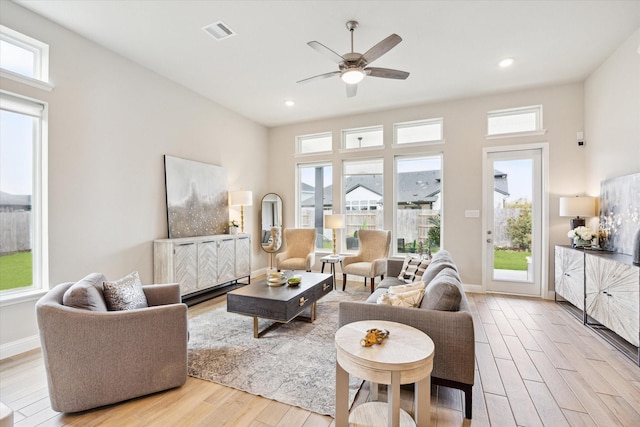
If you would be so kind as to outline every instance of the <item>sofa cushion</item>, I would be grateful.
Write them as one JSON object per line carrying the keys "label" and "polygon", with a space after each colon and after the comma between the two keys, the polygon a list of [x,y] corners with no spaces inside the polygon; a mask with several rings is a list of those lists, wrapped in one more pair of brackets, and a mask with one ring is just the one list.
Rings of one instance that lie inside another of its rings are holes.
{"label": "sofa cushion", "polygon": [[385,277],[384,279],[380,281],[376,288],[377,289],[387,289],[392,286],[394,286],[403,285],[407,283],[403,280],[401,280],[396,277]]}
{"label": "sofa cushion", "polygon": [[103,291],[108,309],[113,311],[134,309],[148,307],[147,299],[142,288],[142,284],[140,280],[138,272],[134,271],[128,275],[114,282],[105,281],[103,285]]}
{"label": "sofa cushion", "polygon": [[102,273],[91,273],[81,280],[72,285],[63,295],[63,305],[71,307],[93,311],[107,311],[107,306],[103,294],[102,285],[106,278]]}
{"label": "sofa cushion", "polygon": [[377,303],[378,298],[382,295],[387,293],[389,289],[385,288],[381,288],[379,287],[367,298],[366,302],[369,303]]}
{"label": "sofa cushion", "polygon": [[425,290],[425,295],[422,301],[421,308],[433,310],[446,311],[458,311],[462,297],[460,290],[461,285],[457,271],[451,268],[443,268],[434,279],[430,281]]}
{"label": "sofa cushion", "polygon": [[440,271],[446,268],[450,268],[457,271],[457,268],[450,255],[448,251],[444,250],[441,250],[434,254],[426,270],[422,276],[420,280],[424,281],[427,284],[433,280]]}
{"label": "sofa cushion", "polygon": [[398,278],[406,283],[411,283],[415,281],[419,281],[427,268],[431,260],[431,258],[427,256],[419,256],[408,254],[406,254],[401,271]]}
{"label": "sofa cushion", "polygon": [[415,290],[424,290],[426,286],[425,282],[420,281],[409,284],[392,286],[388,287],[388,292],[394,294],[398,294]]}

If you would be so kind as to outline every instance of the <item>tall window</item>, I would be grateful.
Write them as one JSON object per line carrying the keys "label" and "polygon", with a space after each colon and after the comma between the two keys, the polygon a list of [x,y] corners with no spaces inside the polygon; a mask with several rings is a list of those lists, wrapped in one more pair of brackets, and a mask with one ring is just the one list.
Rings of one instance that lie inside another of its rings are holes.
{"label": "tall window", "polygon": [[0,26],[0,68],[15,74],[44,82],[48,82],[49,76],[49,46],[46,44],[4,26]]}
{"label": "tall window", "polygon": [[357,250],[359,246],[357,232],[362,229],[383,229],[383,159],[368,159],[366,160],[344,161],[343,166],[343,193],[345,202],[346,226],[346,250]]}
{"label": "tall window", "polygon": [[329,164],[302,164],[297,167],[298,175],[298,193],[297,197],[299,202],[298,222],[297,226],[301,228],[315,228],[317,232],[316,247],[319,249],[328,249],[332,248],[332,230],[324,230],[324,215],[332,213],[333,202],[332,199],[332,166]]}
{"label": "tall window", "polygon": [[372,127],[342,130],[343,148],[348,149],[359,149],[366,148],[381,147],[384,145],[383,136],[383,126],[376,126]]}
{"label": "tall window", "polygon": [[492,136],[519,133],[526,133],[542,131],[542,105],[526,107],[492,111],[488,112],[487,131],[488,136]]}
{"label": "tall window", "polygon": [[46,273],[46,258],[44,254],[46,246],[46,238],[43,228],[45,223],[46,205],[45,187],[42,182],[45,175],[43,131],[44,123],[44,105],[0,91],[0,293],[5,293],[42,288],[43,277]]}
{"label": "tall window", "polygon": [[437,252],[441,244],[441,229],[440,225],[442,202],[442,161],[441,154],[434,155],[412,156],[399,156],[395,158],[395,201],[396,205],[395,220],[395,234],[397,241],[396,253],[400,254],[409,253],[428,252],[426,251]]}

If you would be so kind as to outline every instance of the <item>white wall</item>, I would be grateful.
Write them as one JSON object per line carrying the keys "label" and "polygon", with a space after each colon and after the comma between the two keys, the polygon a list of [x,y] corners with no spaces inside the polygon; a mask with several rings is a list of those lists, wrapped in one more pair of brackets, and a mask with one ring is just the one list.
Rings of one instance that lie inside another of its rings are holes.
{"label": "white wall", "polygon": [[[332,161],[334,168],[333,182],[340,182],[341,160],[349,158],[383,156],[385,163],[384,193],[386,202],[392,200],[394,155],[417,152],[442,151],[444,155],[443,178],[444,191],[443,222],[444,247],[451,252],[459,267],[463,282],[468,285],[482,285],[482,218],[464,218],[465,209],[482,209],[482,151],[484,147],[548,142],[550,158],[549,185],[549,248],[549,263],[553,257],[553,245],[566,243],[567,219],[558,217],[558,196],[584,191],[584,149],[577,146],[576,132],[583,130],[583,84],[576,83],[501,94],[443,102],[317,121],[274,128],[269,131],[270,160],[280,166],[270,176],[271,189],[283,196],[285,211],[284,225],[290,227],[295,225],[295,168],[297,162],[316,161]],[[487,111],[543,104],[545,135],[489,140],[485,139]],[[445,144],[417,149],[395,149],[391,148],[393,123],[438,117],[443,117]],[[341,130],[375,125],[384,125],[385,148],[379,151],[352,153],[338,153]],[[294,157],[295,135],[332,131],[334,142],[334,154],[326,156],[320,155],[298,158]],[[392,229],[392,209],[385,209],[385,229]],[[339,186],[334,186],[333,200],[338,201],[334,209],[341,211]],[[553,290],[552,272],[545,285]]]}
{"label": "white wall", "polygon": [[[153,239],[167,237],[163,158],[166,154],[227,167],[229,190],[250,189],[254,194],[254,206],[245,209],[245,230],[260,230],[259,203],[262,195],[269,191],[265,163],[267,152],[267,129],[149,71],[57,25],[10,2],[3,1],[0,21],[3,25],[50,44],[50,75],[56,89],[48,92],[3,79],[0,83],[1,89],[46,101],[49,106],[49,257],[51,287],[63,281],[75,281],[92,272],[103,272],[109,278],[116,279],[138,269],[144,284],[153,282]],[[5,354],[10,344],[32,339],[37,333],[33,300],[22,304],[4,305],[0,311],[0,344]],[[260,239],[253,238],[252,269],[265,267],[268,259],[259,247]],[[239,212],[232,211],[231,216],[239,219]]]}
{"label": "white wall", "polygon": [[586,191],[589,195],[598,196],[600,192],[600,181],[611,178],[640,172],[640,29],[638,29],[599,67],[589,77],[585,83],[585,113],[586,169]]}

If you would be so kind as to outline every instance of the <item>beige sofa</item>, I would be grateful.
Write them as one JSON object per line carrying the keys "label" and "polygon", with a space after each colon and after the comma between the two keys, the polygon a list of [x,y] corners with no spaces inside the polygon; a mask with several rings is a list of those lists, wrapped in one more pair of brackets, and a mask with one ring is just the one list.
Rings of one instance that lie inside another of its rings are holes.
{"label": "beige sofa", "polygon": [[[62,412],[78,412],[180,386],[185,383],[187,375],[187,306],[181,303],[179,285],[175,284],[142,286],[149,307],[119,311],[108,311],[94,308],[86,309],[63,305],[63,295],[75,283],[71,282],[57,285],[36,303],[36,311],[52,409]],[[105,276],[95,274],[88,276],[99,287],[98,278]]]}
{"label": "beige sofa", "polygon": [[[472,415],[472,389],[474,382],[475,356],[475,346],[472,314],[455,265],[448,251],[440,250],[434,256],[422,277],[427,284],[427,293],[419,308],[409,308],[375,303],[379,296],[387,292],[389,286],[405,283],[396,277],[400,274],[403,261],[388,259],[387,276],[377,287],[375,291],[366,302],[341,302],[339,306],[339,326],[362,320],[382,320],[398,322],[412,326],[426,333],[434,341],[435,349],[432,379],[433,384],[456,388],[462,390],[465,396],[465,417],[471,419]],[[434,292],[429,299],[430,283],[432,291],[437,284],[449,289],[457,288],[459,295],[456,311],[444,311],[427,307],[438,307]]]}

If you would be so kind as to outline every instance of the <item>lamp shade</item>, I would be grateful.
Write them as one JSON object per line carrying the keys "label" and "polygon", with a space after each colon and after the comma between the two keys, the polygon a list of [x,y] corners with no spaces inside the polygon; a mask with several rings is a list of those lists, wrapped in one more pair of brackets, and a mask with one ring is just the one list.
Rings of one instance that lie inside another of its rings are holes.
{"label": "lamp shade", "polygon": [[230,204],[233,206],[252,206],[252,191],[235,191],[230,193]]}
{"label": "lamp shade", "polygon": [[563,217],[593,217],[595,210],[595,197],[578,196],[576,197],[560,197],[559,202],[559,215]]}
{"label": "lamp shade", "polygon": [[330,229],[340,229],[344,228],[345,218],[346,217],[342,214],[327,214],[329,215],[325,215],[325,228]]}

